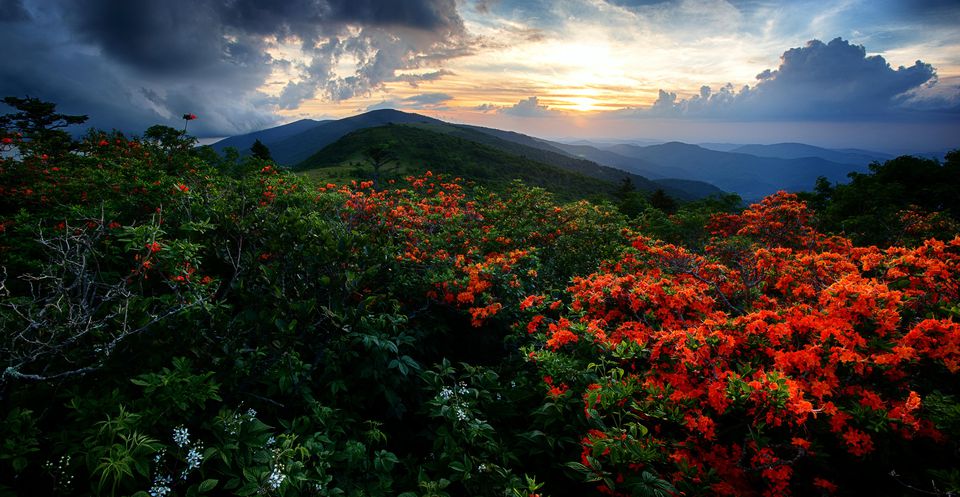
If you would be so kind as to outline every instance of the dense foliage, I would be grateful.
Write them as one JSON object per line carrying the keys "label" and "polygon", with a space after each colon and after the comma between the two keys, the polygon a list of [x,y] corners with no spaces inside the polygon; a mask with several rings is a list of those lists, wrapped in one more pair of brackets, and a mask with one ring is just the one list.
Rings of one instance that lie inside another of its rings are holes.
{"label": "dense foliage", "polygon": [[396,180],[314,184],[261,158],[218,157],[176,129],[153,127],[140,140],[94,130],[81,140],[45,149],[43,136],[7,120],[0,147],[0,278],[0,369],[0,493],[11,495],[405,495],[774,495],[943,493],[960,491],[958,467],[960,339],[960,236],[941,230],[938,238],[881,248],[818,232],[816,214],[794,195],[779,194],[738,213],[733,198],[680,206],[632,199],[629,209],[585,202],[559,203],[546,191],[516,183],[494,192],[433,171]]}
{"label": "dense foliage", "polygon": [[909,156],[903,156],[881,163],[871,163],[869,174],[851,173],[849,183],[832,185],[823,178],[819,179],[814,192],[805,196],[817,210],[820,224],[826,230],[843,232],[858,244],[898,245],[905,244],[916,244],[932,236],[943,236],[960,231],[960,197],[956,196],[960,188],[960,151],[956,150],[947,154],[943,163],[931,159]]}

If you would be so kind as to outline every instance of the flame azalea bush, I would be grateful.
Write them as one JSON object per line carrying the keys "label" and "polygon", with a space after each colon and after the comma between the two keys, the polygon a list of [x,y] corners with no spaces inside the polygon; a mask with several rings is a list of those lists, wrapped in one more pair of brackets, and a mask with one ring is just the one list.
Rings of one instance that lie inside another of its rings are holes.
{"label": "flame azalea bush", "polygon": [[[592,428],[582,436],[582,461],[571,464],[606,493],[631,496],[642,490],[711,495],[774,495],[831,493],[838,482],[855,483],[859,476],[839,473],[846,463],[887,460],[900,450],[934,447],[948,455],[947,437],[925,400],[955,395],[960,362],[960,325],[956,322],[960,283],[960,236],[948,242],[930,241],[914,248],[853,247],[847,239],[820,235],[808,224],[811,214],[793,195],[780,193],[739,214],[715,217],[712,227],[716,236],[703,255],[638,235],[620,258],[607,263],[599,272],[572,280],[560,308],[534,296],[530,301],[538,312],[524,328],[540,339],[530,356],[550,377],[550,384],[570,385],[569,402],[582,401],[582,415]],[[651,485],[653,474],[660,474],[673,485]]]}
{"label": "flame azalea bush", "polygon": [[562,206],[555,205],[543,190],[526,188],[519,184],[503,198],[497,195],[468,198],[459,178],[449,180],[428,171],[423,177],[407,177],[393,189],[376,191],[371,181],[339,187],[333,184],[321,187],[320,191],[336,191],[345,196],[343,218],[350,225],[372,230],[379,243],[390,246],[396,252],[395,259],[410,271],[427,275],[434,287],[427,295],[439,302],[469,311],[473,327],[478,327],[536,287],[544,275],[552,279],[565,279],[576,272],[595,267],[605,255],[612,255],[611,247],[618,245],[623,219],[612,211],[583,202]]}
{"label": "flame azalea bush", "polygon": [[[222,158],[197,148],[182,131],[154,126],[140,139],[96,131],[49,154],[38,141],[23,145],[15,131],[4,130],[4,149],[21,153],[0,158],[0,322],[4,331],[0,386],[3,449],[0,453],[0,494],[39,492],[51,495],[197,495],[207,493],[247,495],[366,495],[535,494],[542,485],[537,473],[560,472],[546,460],[531,463],[528,455],[546,453],[549,445],[538,438],[527,411],[540,404],[538,378],[523,360],[509,325],[519,314],[516,304],[544,274],[569,274],[615,252],[624,220],[609,209],[584,203],[558,207],[546,192],[518,185],[509,193],[467,192],[458,181],[427,174],[378,190],[369,183],[314,186],[266,161]],[[456,406],[439,400],[444,388],[457,388]]]}
{"label": "flame azalea bush", "polygon": [[[957,492],[956,439],[960,431],[958,309],[959,239],[943,238],[887,248],[861,247],[815,230],[816,217],[794,196],[779,194],[741,213],[713,216],[686,205],[670,216],[647,213],[633,226],[609,204],[557,203],[547,191],[518,184],[494,193],[436,172],[413,177],[319,185],[263,159],[219,156],[175,128],[152,126],[141,139],[91,130],[83,139],[34,131],[20,121],[51,122],[52,105],[12,98],[24,116],[0,123],[0,315],[0,495],[188,495],[379,496],[781,495],[890,493],[889,488]],[[63,116],[66,125],[83,116]]]}

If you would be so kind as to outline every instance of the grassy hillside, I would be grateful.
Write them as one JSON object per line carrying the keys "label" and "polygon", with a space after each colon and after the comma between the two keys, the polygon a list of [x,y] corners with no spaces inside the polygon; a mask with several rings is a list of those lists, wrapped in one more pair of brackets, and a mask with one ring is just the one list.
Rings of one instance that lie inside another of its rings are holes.
{"label": "grassy hillside", "polygon": [[[724,194],[723,190],[709,183],[692,179],[683,180],[663,179],[663,174],[647,174],[644,169],[648,164],[640,159],[621,156],[589,146],[568,145],[539,139],[518,133],[491,128],[472,126],[458,125],[450,127],[449,133],[493,146],[497,148],[569,169],[583,171],[589,176],[605,179],[620,178],[624,172],[629,173],[631,180],[638,189],[648,191],[662,189],[672,197],[683,200],[692,200]],[[656,167],[649,167],[649,171],[656,171]]]}
{"label": "grassy hillside", "polygon": [[[493,189],[501,189],[517,178],[529,185],[541,187],[553,192],[563,199],[585,198],[612,194],[618,186],[617,182],[630,175],[622,171],[619,178],[610,173],[608,181],[588,176],[585,172],[572,171],[499,149],[448,133],[442,133],[423,125],[386,125],[352,132],[296,166],[297,170],[308,171],[310,176],[318,178],[342,178],[360,173],[369,176],[372,170],[366,163],[365,150],[376,144],[390,143],[396,158],[386,169],[397,174],[419,173],[428,170],[456,176],[488,186]],[[639,178],[649,185],[649,181]]]}
{"label": "grassy hillside", "polygon": [[[628,176],[637,188],[644,191],[653,191],[662,187],[645,177],[617,168],[601,165],[593,161],[571,156],[547,143],[522,134],[477,127],[442,125],[418,125],[423,128],[492,147],[509,154],[529,159],[594,178],[613,183],[618,183]],[[669,194],[677,198],[693,199],[686,191],[667,188]]]}
{"label": "grassy hillside", "polygon": [[280,164],[290,166],[298,164],[306,160],[318,151],[349,133],[361,129],[389,124],[428,123],[440,123],[441,121],[425,116],[413,113],[409,113],[388,109],[383,109],[337,120],[323,122],[303,132],[276,142],[264,142],[270,149],[275,160]]}

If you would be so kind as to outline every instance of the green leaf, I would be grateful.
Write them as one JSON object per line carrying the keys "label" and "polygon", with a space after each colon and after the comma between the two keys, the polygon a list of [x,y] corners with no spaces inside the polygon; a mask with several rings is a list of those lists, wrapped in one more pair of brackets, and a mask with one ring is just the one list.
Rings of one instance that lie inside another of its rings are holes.
{"label": "green leaf", "polygon": [[259,492],[259,485],[255,482],[249,482],[241,487],[235,491],[235,494],[242,497],[253,495]]}
{"label": "green leaf", "polygon": [[591,473],[589,468],[581,463],[577,462],[569,462],[564,465],[579,472]]}
{"label": "green leaf", "polygon": [[203,493],[207,492],[215,488],[218,483],[218,479],[208,479],[204,481],[199,485],[199,492]]}

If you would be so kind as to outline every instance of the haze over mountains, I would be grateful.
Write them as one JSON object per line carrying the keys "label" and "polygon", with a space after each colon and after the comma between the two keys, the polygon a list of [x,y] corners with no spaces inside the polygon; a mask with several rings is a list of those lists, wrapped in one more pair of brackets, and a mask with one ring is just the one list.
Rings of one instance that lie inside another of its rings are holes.
{"label": "haze over mountains", "polygon": [[[649,145],[596,143],[580,139],[573,144],[556,142],[493,128],[454,124],[418,114],[383,109],[338,120],[301,120],[286,125],[224,139],[214,144],[213,148],[221,152],[230,146],[246,154],[256,139],[267,145],[278,164],[303,170],[355,163],[361,159],[364,148],[383,142],[392,143],[402,161],[428,163],[436,169],[448,168],[490,180],[519,179],[546,187],[562,185],[561,190],[576,189],[575,175],[607,184],[603,190],[609,190],[628,176],[637,189],[651,191],[659,188],[680,199],[689,200],[726,192],[737,193],[749,202],[780,190],[797,191],[812,189],[818,176],[823,176],[832,182],[846,182],[849,172],[865,172],[871,162],[891,159],[889,154],[856,149],[834,150],[798,143],[783,143],[770,145],[708,144],[701,146],[678,142]],[[385,127],[377,132],[357,133],[362,130]]]}

